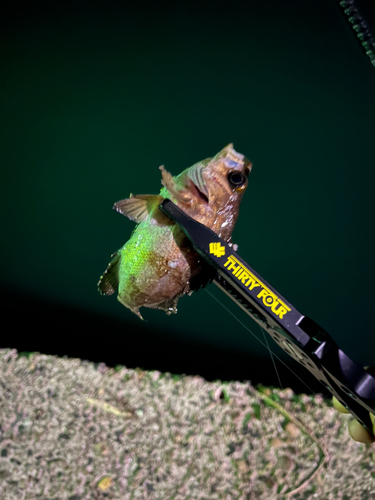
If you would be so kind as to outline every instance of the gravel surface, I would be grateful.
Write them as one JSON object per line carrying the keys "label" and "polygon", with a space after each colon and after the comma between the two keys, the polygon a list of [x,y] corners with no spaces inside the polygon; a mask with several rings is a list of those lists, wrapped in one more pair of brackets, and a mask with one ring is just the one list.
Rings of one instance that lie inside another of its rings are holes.
{"label": "gravel surface", "polygon": [[177,376],[156,371],[150,372],[119,367],[115,369],[86,361],[37,354],[22,357],[13,349],[0,350],[0,500],[92,500],[96,499],[231,500],[287,498],[296,499],[375,499],[375,447],[352,442],[347,433],[348,416],[339,414],[320,396],[295,395],[291,390],[255,389],[250,382],[208,382],[200,377]]}

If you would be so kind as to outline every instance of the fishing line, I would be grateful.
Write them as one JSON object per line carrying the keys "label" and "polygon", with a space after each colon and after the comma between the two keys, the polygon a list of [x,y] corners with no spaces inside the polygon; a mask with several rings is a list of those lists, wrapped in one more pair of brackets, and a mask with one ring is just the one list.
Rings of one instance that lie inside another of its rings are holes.
{"label": "fishing line", "polygon": [[216,297],[206,288],[204,290],[213,298],[228,312],[251,334],[254,337],[271,353],[272,353],[275,358],[281,363],[292,373],[309,389],[310,393],[311,393],[315,395],[317,394],[306,384],[304,380],[299,377],[285,362],[274,353],[273,352],[268,345],[260,340],[240,319],[228,308]]}
{"label": "fishing line", "polygon": [[274,368],[279,382],[280,388],[283,389],[283,387],[281,383],[281,381],[278,370],[275,363],[274,354],[269,346],[266,333],[263,328],[259,325],[258,325],[264,337],[264,339],[267,345],[267,348],[269,352]]}

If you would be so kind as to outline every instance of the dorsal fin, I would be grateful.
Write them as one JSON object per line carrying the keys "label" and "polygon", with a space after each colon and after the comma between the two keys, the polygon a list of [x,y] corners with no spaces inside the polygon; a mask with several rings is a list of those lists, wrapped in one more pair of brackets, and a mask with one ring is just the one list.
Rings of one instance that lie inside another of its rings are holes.
{"label": "dorsal fin", "polygon": [[119,283],[119,277],[118,279],[120,260],[121,254],[120,250],[116,252],[110,257],[113,257],[100,279],[98,283],[98,291],[103,295],[111,295],[115,292],[118,287]]}
{"label": "dorsal fin", "polygon": [[169,172],[165,170],[163,165],[158,168],[161,170],[162,178],[162,184],[177,201],[184,203],[191,201],[191,195],[186,188],[184,189],[178,189],[178,185],[176,183],[175,179]]}
{"label": "dorsal fin", "polygon": [[114,204],[113,209],[137,223],[142,222],[151,212],[155,205],[160,204],[164,199],[159,195],[130,195],[130,198],[125,199],[121,200]]}

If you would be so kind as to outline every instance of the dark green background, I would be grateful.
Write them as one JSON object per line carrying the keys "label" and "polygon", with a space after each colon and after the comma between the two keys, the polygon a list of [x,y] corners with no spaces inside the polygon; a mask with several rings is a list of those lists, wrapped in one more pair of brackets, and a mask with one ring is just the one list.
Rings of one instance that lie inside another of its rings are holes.
{"label": "dark green background", "polygon": [[[251,1],[244,2],[176,3],[65,2],[14,4],[1,29],[1,238],[1,273],[3,321],[13,320],[1,345],[45,352],[76,354],[88,358],[97,349],[94,360],[139,365],[149,368],[189,371],[184,357],[204,352],[205,358],[190,370],[206,374],[204,366],[216,350],[229,367],[227,377],[246,376],[235,371],[240,360],[269,358],[265,349],[204,291],[180,300],[178,315],[169,317],[160,312],[143,309],[146,325],[114,299],[99,296],[96,284],[111,256],[129,237],[133,224],[110,209],[114,202],[132,193],[159,193],[161,163],[174,175],[199,160],[213,155],[230,142],[254,164],[234,236],[241,256],[296,307],[323,326],[349,356],[363,364],[374,364],[374,221],[375,71],[336,0],[292,1]],[[228,300],[222,299],[259,336],[259,328]],[[151,338],[155,344],[148,356],[141,356]],[[71,345],[87,346],[79,351],[71,351]],[[180,341],[191,350],[173,346]],[[142,345],[137,344],[137,335],[144,335]],[[212,284],[210,291],[221,298]],[[116,350],[115,360],[107,359]]]}

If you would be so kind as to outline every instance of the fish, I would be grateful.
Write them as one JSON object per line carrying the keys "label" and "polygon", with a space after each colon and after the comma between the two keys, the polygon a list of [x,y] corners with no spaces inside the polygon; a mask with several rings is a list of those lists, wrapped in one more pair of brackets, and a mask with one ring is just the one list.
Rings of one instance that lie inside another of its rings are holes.
{"label": "fish", "polygon": [[189,216],[208,227],[232,246],[231,236],[239,214],[239,207],[248,184],[248,177],[253,164],[243,155],[234,150],[233,144],[229,144],[216,155],[199,162],[184,170],[178,176],[173,176],[162,166],[160,167],[163,187],[158,195],[133,195],[114,204],[113,208],[118,212],[137,224],[129,239],[121,248],[111,255],[111,260],[98,283],[98,290],[103,295],[111,295],[118,291],[117,300],[143,320],[140,307],[162,310],[168,314],[176,313],[179,298],[204,286],[212,279],[208,266],[196,252],[179,226],[160,211],[159,205],[167,197]]}

